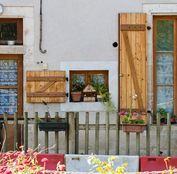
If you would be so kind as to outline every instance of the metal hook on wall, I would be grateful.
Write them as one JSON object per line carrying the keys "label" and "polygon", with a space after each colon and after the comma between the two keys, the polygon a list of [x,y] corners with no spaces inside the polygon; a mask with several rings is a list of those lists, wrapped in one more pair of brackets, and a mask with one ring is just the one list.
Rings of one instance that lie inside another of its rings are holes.
{"label": "metal hook on wall", "polygon": [[40,0],[40,36],[39,45],[39,49],[42,54],[44,54],[48,51],[47,50],[43,50],[42,47],[42,28],[43,20],[42,16],[43,18],[42,13],[42,0]]}

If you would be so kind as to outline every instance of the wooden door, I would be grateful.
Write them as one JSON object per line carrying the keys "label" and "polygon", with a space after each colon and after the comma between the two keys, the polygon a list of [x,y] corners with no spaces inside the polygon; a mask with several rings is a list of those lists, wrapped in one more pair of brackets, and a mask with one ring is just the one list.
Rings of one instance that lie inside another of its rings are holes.
{"label": "wooden door", "polygon": [[120,39],[120,47],[119,70],[119,109],[122,110],[130,109],[130,108],[141,111],[146,111],[147,103],[146,99],[147,99],[146,93],[147,85],[146,70],[147,72],[146,65],[146,14],[140,13],[122,13],[119,18],[120,34],[119,33]]}
{"label": "wooden door", "polygon": [[[18,117],[22,117],[23,111],[23,59],[22,55],[0,55],[0,117],[3,118],[3,114],[7,112],[8,118],[8,119],[13,118],[14,113],[18,113]],[[13,132],[14,132],[12,123],[11,125],[10,123],[8,126],[8,135],[7,139],[8,143],[8,149],[11,150],[13,149]],[[22,136],[23,132],[22,126],[19,126],[18,132],[19,136],[18,145],[22,144],[23,140]],[[4,133],[2,136],[1,142],[2,142],[4,138]]]}

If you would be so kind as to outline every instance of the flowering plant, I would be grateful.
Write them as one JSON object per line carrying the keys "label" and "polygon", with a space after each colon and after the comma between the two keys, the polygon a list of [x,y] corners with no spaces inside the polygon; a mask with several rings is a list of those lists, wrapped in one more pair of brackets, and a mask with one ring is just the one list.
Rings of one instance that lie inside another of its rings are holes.
{"label": "flowering plant", "polygon": [[129,111],[121,111],[119,112],[120,120],[122,124],[146,124],[146,113],[144,112],[132,112],[132,104],[133,100],[136,100],[138,96],[136,94],[132,96],[131,105],[129,109]]}
{"label": "flowering plant", "polygon": [[115,169],[114,164],[114,162],[117,158],[115,156],[111,156],[109,157],[107,163],[106,161],[102,161],[95,156],[96,155],[91,155],[90,157],[89,155],[88,162],[88,163],[93,165],[99,173],[104,174],[124,174],[125,172],[125,170],[128,164],[126,163],[122,164],[121,166],[117,166]]}
{"label": "flowering plant", "polygon": [[45,167],[48,160],[47,158],[43,158],[40,162],[44,163],[44,167],[40,166],[38,163],[37,158],[37,154],[39,154],[31,149],[28,149],[26,153],[25,152],[23,149],[20,151],[14,151],[16,152],[10,151],[5,153],[1,153],[0,156],[0,174],[50,174],[59,174],[59,170],[60,171],[64,169],[59,163],[57,166],[57,167],[56,171],[52,171],[46,170],[46,167]]}

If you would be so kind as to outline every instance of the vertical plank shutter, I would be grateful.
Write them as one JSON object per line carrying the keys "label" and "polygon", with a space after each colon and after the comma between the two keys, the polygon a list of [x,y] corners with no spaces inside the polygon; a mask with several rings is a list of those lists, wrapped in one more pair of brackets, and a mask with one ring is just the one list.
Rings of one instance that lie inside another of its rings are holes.
{"label": "vertical plank shutter", "polygon": [[66,78],[65,71],[27,71],[26,75],[27,85],[26,92],[27,90],[27,102],[32,103],[44,103],[42,102],[51,103],[62,103],[66,101]]}
{"label": "vertical plank shutter", "polygon": [[[121,14],[120,15],[120,51],[120,57],[119,61],[120,65],[119,75],[120,83],[120,95],[119,93],[120,99],[120,108],[121,110],[128,109],[132,108],[133,109],[141,111],[146,111],[147,99],[146,91],[147,89],[147,85],[146,58],[146,14],[138,13],[123,13]],[[138,95],[136,99],[132,99],[134,95]]]}

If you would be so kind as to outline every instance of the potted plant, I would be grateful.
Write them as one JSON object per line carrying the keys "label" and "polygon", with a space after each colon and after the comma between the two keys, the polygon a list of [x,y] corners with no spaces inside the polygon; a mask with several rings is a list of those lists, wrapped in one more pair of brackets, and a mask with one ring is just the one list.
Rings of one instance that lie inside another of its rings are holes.
{"label": "potted plant", "polygon": [[80,79],[79,78],[77,75],[73,75],[72,77],[71,88],[71,98],[73,102],[77,102],[81,101],[82,95],[82,91],[84,87],[85,86],[83,81]]}
{"label": "potted plant", "polygon": [[128,112],[120,112],[119,114],[121,123],[123,128],[123,131],[126,132],[143,132],[145,130],[147,123],[147,116],[143,113],[144,114],[134,112],[133,114],[132,114]]}

